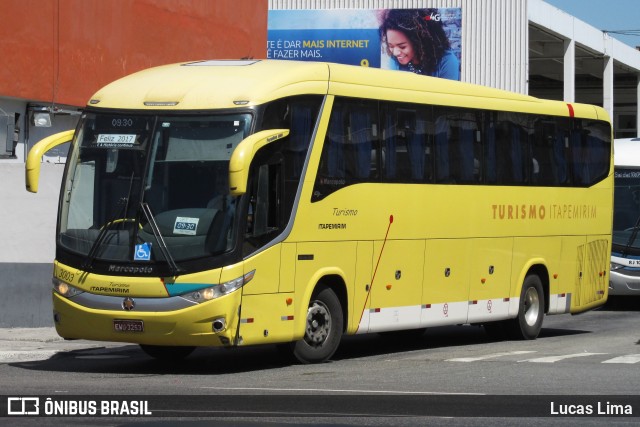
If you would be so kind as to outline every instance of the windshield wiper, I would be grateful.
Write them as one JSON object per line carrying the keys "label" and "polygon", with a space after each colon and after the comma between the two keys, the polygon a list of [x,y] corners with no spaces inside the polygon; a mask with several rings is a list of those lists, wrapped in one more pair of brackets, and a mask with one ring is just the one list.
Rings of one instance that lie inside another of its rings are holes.
{"label": "windshield wiper", "polygon": [[109,217],[107,221],[100,230],[96,239],[93,243],[81,268],[86,271],[92,267],[93,262],[97,256],[98,250],[101,247],[107,233],[118,218],[121,218],[126,211],[128,204],[128,197],[117,200],[116,207],[122,206],[121,210],[116,210],[113,215]]}
{"label": "windshield wiper", "polygon": [[159,245],[161,251],[163,255],[169,266],[170,271],[172,276],[176,277],[181,271],[175,262],[175,261],[170,252],[155,220],[155,218],[149,206],[146,202],[141,202],[140,205],[141,209],[144,214],[151,229]]}
{"label": "windshield wiper", "polygon": [[630,249],[634,241],[635,241],[639,231],[640,231],[640,216],[639,216],[636,221],[636,222],[633,228],[632,226],[632,231],[630,236],[622,252],[624,256],[628,255]]}
{"label": "windshield wiper", "polygon": [[101,247],[108,230],[110,229],[117,219],[124,218],[127,212],[132,191],[135,174],[132,172],[126,197],[120,198],[116,204],[116,208],[122,205],[122,209],[113,211],[114,213],[107,221],[100,230],[99,234],[90,249],[86,259],[82,266],[83,270],[87,270],[91,268],[94,261],[97,255],[98,249]]}

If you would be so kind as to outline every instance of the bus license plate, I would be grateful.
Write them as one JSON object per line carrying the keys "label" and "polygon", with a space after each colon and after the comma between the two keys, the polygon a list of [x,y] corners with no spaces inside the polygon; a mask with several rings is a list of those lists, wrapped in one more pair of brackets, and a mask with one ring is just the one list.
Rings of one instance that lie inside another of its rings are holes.
{"label": "bus license plate", "polygon": [[144,332],[144,325],[143,320],[120,320],[114,319],[113,322],[114,332]]}

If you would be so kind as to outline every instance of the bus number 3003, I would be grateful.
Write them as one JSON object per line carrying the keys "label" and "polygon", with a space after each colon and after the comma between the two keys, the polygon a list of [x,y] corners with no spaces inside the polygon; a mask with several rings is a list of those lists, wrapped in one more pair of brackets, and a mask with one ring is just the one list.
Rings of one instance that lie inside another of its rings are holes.
{"label": "bus number 3003", "polygon": [[58,278],[69,283],[72,283],[74,279],[74,274],[66,270],[62,269],[58,269],[56,274]]}

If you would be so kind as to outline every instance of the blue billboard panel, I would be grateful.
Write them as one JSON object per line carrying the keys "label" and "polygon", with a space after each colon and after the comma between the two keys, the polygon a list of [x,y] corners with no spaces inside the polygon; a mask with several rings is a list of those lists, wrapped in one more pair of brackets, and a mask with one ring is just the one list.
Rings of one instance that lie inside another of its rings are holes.
{"label": "blue billboard panel", "polygon": [[310,60],[341,63],[352,65],[362,65],[380,68],[380,44],[378,38],[378,31],[374,29],[365,30],[351,29],[305,29],[301,30],[268,30],[267,58],[272,59],[305,60]]}
{"label": "blue billboard panel", "polygon": [[422,9],[384,9],[270,10],[268,18],[267,58],[274,59],[332,62],[406,71],[436,77],[460,80],[461,62],[461,8],[426,8]]}

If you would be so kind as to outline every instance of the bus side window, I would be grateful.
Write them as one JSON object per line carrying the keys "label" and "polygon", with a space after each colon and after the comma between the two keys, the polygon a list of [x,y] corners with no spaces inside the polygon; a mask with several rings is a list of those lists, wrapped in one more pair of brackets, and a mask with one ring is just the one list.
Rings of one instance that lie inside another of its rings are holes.
{"label": "bus side window", "polygon": [[434,149],[436,158],[436,183],[444,183],[449,182],[450,178],[449,146],[449,139],[451,131],[446,115],[439,115],[435,121],[435,145]]}
{"label": "bus side window", "polygon": [[458,183],[470,183],[474,181],[474,172],[479,166],[474,165],[474,144],[476,127],[475,116],[470,113],[460,112],[450,118],[456,129],[457,140],[453,145],[454,147],[455,169],[454,177]]}
{"label": "bus side window", "polygon": [[378,145],[379,127],[377,123],[377,102],[356,102],[337,99],[334,103],[312,196],[312,201],[317,201],[346,186],[362,182],[370,182],[379,176],[378,168],[382,162],[377,158],[381,155]]}
{"label": "bus side window", "polygon": [[383,166],[384,170],[383,181],[388,182],[428,182],[430,178],[430,150],[429,143],[433,138],[429,138],[430,120],[427,109],[408,105],[396,106],[388,103],[382,110],[382,121],[384,125],[383,140]]}
{"label": "bus side window", "polygon": [[395,181],[398,176],[399,169],[402,170],[402,167],[399,168],[400,158],[406,157],[406,153],[400,152],[399,142],[400,132],[396,110],[389,106],[385,106],[381,114],[383,127],[382,138],[383,143],[382,148],[382,167],[384,171],[383,176],[383,181]]}
{"label": "bus side window", "polygon": [[497,112],[497,118],[496,141],[496,154],[497,184],[502,185],[523,185],[530,184],[530,174],[534,167],[531,154],[529,150],[529,124],[528,116],[522,114],[505,112]]}
{"label": "bus side window", "polygon": [[557,180],[558,176],[554,162],[554,148],[556,133],[556,121],[545,118],[537,121],[535,125],[535,130],[532,145],[533,162],[537,162],[538,167],[537,174],[534,169],[534,178],[533,183],[537,185],[543,185],[547,186],[556,185],[561,181]]}
{"label": "bus side window", "polygon": [[301,104],[292,104],[290,132],[289,142],[286,147],[291,159],[288,179],[292,179],[297,182],[301,175],[315,120],[315,114],[317,114],[313,106],[300,103]]}
{"label": "bus side window", "polygon": [[585,155],[587,166],[589,173],[589,180],[585,183],[589,185],[600,180],[608,175],[610,166],[608,160],[611,148],[610,137],[610,131],[609,127],[599,122],[588,120],[583,120],[583,125],[585,136]]}
{"label": "bus side window", "polygon": [[245,249],[245,255],[265,244],[276,236],[285,226],[286,219],[283,214],[282,203],[282,191],[283,185],[282,162],[273,159],[269,162],[252,167],[251,178],[251,189],[248,195],[249,199],[245,236],[248,245]]}
{"label": "bus side window", "polygon": [[349,145],[353,156],[350,170],[353,177],[358,181],[366,181],[370,178],[372,161],[373,118],[370,112],[366,110],[356,110],[351,113],[350,120]]}
{"label": "bus side window", "polygon": [[573,120],[572,128],[569,134],[569,142],[571,155],[570,160],[572,172],[572,182],[577,185],[586,185],[589,181],[589,172],[588,165],[585,161],[586,151],[585,137],[580,120]]}
{"label": "bus side window", "polygon": [[425,176],[425,156],[426,152],[425,148],[426,140],[426,132],[427,124],[424,118],[413,112],[411,119],[412,119],[410,127],[407,129],[406,138],[406,143],[411,175],[410,177],[412,181],[423,181]]}
{"label": "bus side window", "polygon": [[497,180],[496,139],[496,126],[495,113],[485,113],[484,124],[484,144],[482,158],[484,159],[483,163],[484,177],[485,183],[490,184],[495,184]]}

